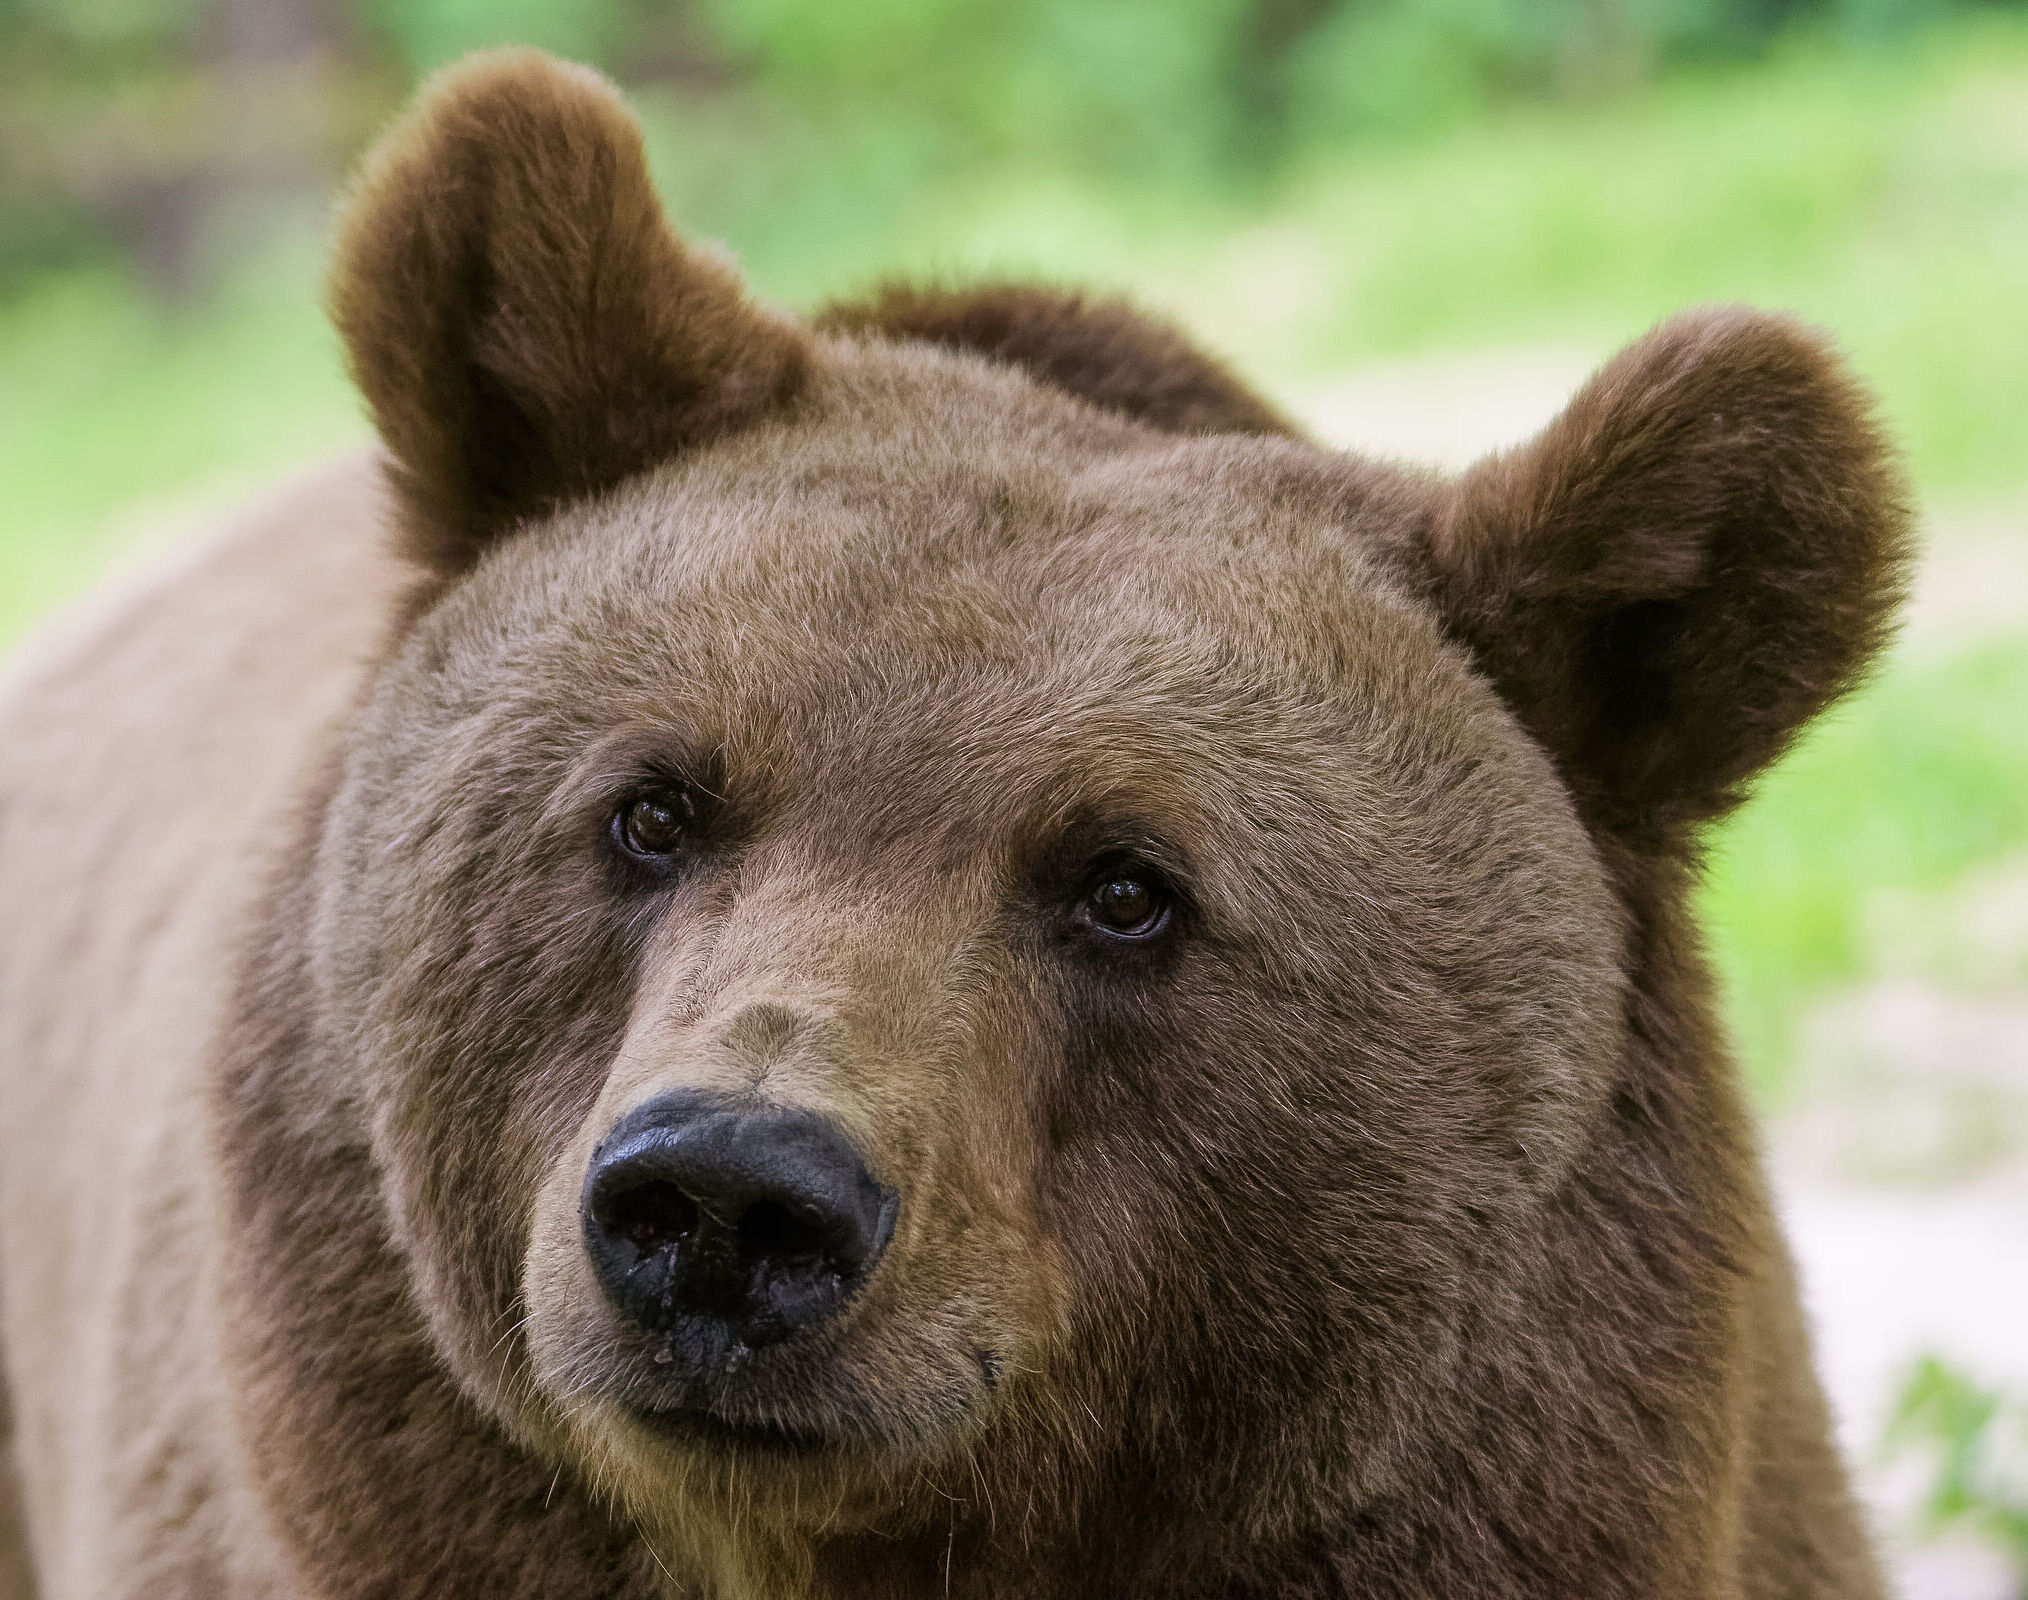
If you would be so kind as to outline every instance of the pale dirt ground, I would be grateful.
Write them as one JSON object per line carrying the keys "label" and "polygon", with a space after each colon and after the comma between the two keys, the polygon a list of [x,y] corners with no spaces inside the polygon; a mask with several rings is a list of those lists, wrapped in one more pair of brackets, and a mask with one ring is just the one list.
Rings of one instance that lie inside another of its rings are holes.
{"label": "pale dirt ground", "polygon": [[[2028,990],[1991,980],[1992,973],[2028,974],[2028,859],[1983,874],[1947,903],[1904,907],[1908,941],[1928,944],[1931,960],[1910,965],[1970,978],[1949,988],[1905,977],[1826,1002],[1804,1025],[1798,1103],[1767,1132],[1771,1166],[1815,1326],[1821,1370],[1902,1594],[1909,1600],[2013,1600],[2028,1593],[2028,1578],[1996,1551],[1962,1536],[1921,1542],[1908,1513],[1924,1472],[1920,1459],[1886,1460],[1880,1433],[1904,1375],[1919,1355],[1937,1353],[1968,1374],[2028,1395]],[[1551,346],[1444,356],[1371,368],[1303,395],[1297,408],[1321,437],[1353,449],[1451,468],[1526,437],[1551,417],[1605,351]],[[2010,504],[1928,509],[1925,553],[1901,648],[1940,655],[1996,633],[2028,634],[2028,497]],[[2028,1485],[2028,1455],[2012,1475]]]}

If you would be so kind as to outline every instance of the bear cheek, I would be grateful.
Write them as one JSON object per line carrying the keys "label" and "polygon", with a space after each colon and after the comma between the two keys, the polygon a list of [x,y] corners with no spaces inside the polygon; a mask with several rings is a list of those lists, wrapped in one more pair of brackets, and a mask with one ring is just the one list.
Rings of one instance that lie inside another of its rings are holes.
{"label": "bear cheek", "polygon": [[[500,1419],[519,1429],[528,1423],[524,1357],[526,1253],[531,1240],[543,1237],[538,1218],[547,1179],[554,1176],[553,1144],[546,1136],[540,1089],[503,1084],[487,1099],[466,1098],[459,1122],[449,1123],[421,1108],[441,1103],[435,1094],[399,1095],[375,1122],[374,1146],[398,1239],[439,1351],[464,1388]],[[417,1117],[455,1130],[451,1136],[417,1134]],[[551,1072],[558,1078],[582,1076],[582,1069],[556,1063]]]}
{"label": "bear cheek", "polygon": [[962,1362],[983,1387],[978,1409],[989,1413],[1017,1393],[1058,1345],[1070,1319],[1064,1241],[1052,1236],[1040,1195],[1040,1142],[1027,1089],[1038,1076],[1034,1062],[977,1056],[968,1064],[958,1094],[947,1102],[915,1153],[910,1194],[897,1233],[891,1268],[870,1298],[862,1334],[878,1367],[880,1350],[936,1343]]}
{"label": "bear cheek", "polygon": [[575,1145],[557,1164],[537,1196],[523,1272],[523,1296],[527,1309],[524,1334],[536,1383],[545,1393],[558,1398],[609,1375],[605,1371],[617,1331],[585,1256],[579,1219],[582,1167]]}
{"label": "bear cheek", "polygon": [[[376,867],[353,871],[325,934],[329,992],[373,996],[364,1010],[331,1005],[345,1025],[370,1126],[373,1156],[417,1305],[427,1319],[437,1348],[468,1394],[509,1425],[525,1424],[523,1344],[517,1336],[527,1248],[541,1188],[596,1094],[625,1016],[628,958],[624,932],[568,916],[583,898],[535,843],[508,838],[499,853],[520,871],[472,873],[472,841],[438,836],[432,847],[414,848],[390,820],[370,812],[340,821],[354,831],[337,845]],[[527,926],[588,930],[570,946],[526,939]]]}
{"label": "bear cheek", "polygon": [[[1201,942],[1159,989],[1065,984],[1065,1060],[1050,1117],[1049,1210],[1075,1276],[1076,1338],[1092,1408],[1150,1461],[1198,1436],[1223,1437],[1246,1499],[1269,1491],[1279,1441],[1311,1428],[1304,1450],[1344,1463],[1347,1497],[1368,1495],[1390,1481],[1398,1442],[1439,1406],[1458,1366],[1459,1307],[1516,1267],[1496,1242],[1531,1237],[1609,1083],[1607,1061],[1621,1006],[1619,926],[1600,872],[1573,871],[1591,852],[1565,809],[1535,805],[1505,773],[1463,785],[1409,772],[1394,785],[1416,803],[1362,830],[1395,854],[1286,861],[1264,878],[1310,885],[1318,900],[1306,940],[1264,937],[1282,926],[1265,907],[1219,906],[1218,926],[1262,933]],[[1411,851],[1419,816],[1459,808],[1452,834],[1484,841],[1468,860]],[[1273,1439],[1233,1437],[1235,1415],[1284,1418]]]}

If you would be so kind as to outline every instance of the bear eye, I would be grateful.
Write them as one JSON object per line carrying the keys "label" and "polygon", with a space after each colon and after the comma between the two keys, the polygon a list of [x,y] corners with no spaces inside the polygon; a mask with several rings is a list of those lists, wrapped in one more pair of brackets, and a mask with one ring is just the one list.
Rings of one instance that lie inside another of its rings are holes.
{"label": "bear eye", "polygon": [[629,855],[649,861],[663,860],[681,851],[692,839],[696,818],[695,801],[686,787],[639,794],[622,805],[613,815],[612,830],[615,841]]}
{"label": "bear eye", "polygon": [[1143,941],[1163,931],[1170,919],[1171,897],[1160,877],[1148,868],[1130,864],[1112,867],[1101,874],[1085,896],[1082,913],[1093,926],[1113,938]]}

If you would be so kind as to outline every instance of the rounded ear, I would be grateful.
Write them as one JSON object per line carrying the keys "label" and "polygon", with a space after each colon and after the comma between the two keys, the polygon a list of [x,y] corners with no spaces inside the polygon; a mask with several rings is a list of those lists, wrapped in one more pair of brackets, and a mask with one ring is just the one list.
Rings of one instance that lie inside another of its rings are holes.
{"label": "rounded ear", "polygon": [[1167,431],[1188,434],[1233,432],[1297,436],[1297,429],[1182,332],[1123,300],[1019,283],[987,283],[948,290],[889,283],[864,300],[833,304],[814,320],[818,330],[917,340],[977,353],[1021,368],[1043,383]]}
{"label": "rounded ear", "polygon": [[799,386],[809,354],[806,334],[754,306],[729,268],[687,249],[670,233],[649,182],[639,131],[613,89],[597,75],[525,49],[476,56],[440,74],[370,156],[344,210],[326,299],[389,456],[412,554],[447,574],[468,569],[490,541],[522,519],[609,485],[782,404]]}
{"label": "rounded ear", "polygon": [[1883,644],[1906,582],[1911,518],[1905,485],[1865,395],[1822,340],[1790,320],[1724,307],[1671,319],[1608,363],[1535,441],[1479,463],[1452,486],[1429,530],[1423,557],[1437,606],[1524,722],[1554,755],[1591,825],[1661,848],[1737,803],[1747,780],[1777,757],[1806,722],[1850,685]]}

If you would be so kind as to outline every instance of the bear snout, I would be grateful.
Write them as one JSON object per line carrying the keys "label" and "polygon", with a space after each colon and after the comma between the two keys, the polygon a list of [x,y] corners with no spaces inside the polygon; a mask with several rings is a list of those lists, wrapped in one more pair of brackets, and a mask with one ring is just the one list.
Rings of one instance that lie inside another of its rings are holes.
{"label": "bear snout", "polygon": [[586,1175],[581,1208],[584,1243],[600,1288],[623,1318],[666,1339],[664,1360],[683,1354],[693,1366],[717,1364],[744,1350],[776,1342],[835,1313],[869,1277],[893,1235],[897,1192],[877,1182],[845,1136],[828,1119],[806,1110],[732,1103],[718,1096],[689,1092],[661,1095],[625,1115],[597,1147]]}

